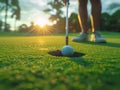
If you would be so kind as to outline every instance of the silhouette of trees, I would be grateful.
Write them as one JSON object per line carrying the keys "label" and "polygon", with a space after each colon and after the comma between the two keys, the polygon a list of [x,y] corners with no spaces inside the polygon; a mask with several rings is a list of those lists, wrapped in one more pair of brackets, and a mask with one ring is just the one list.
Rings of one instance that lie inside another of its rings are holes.
{"label": "silhouette of trees", "polygon": [[15,17],[14,29],[16,30],[16,21],[19,20],[20,20],[20,11],[21,11],[18,0],[12,0],[12,2],[11,2],[13,6],[12,7],[12,13],[11,18]]}
{"label": "silhouette of trees", "polygon": [[110,30],[110,26],[109,28],[110,25],[110,22],[111,18],[110,13],[109,15],[106,11],[105,13],[102,13],[101,18],[101,29],[104,30]]}
{"label": "silhouette of trees", "polygon": [[111,30],[114,31],[120,32],[120,10],[118,10],[111,15],[110,26]]}
{"label": "silhouette of trees", "polygon": [[[7,28],[8,30],[7,20],[8,16],[8,12],[10,8],[12,10],[12,14],[11,17],[17,16],[16,17],[15,19],[18,20],[20,20],[20,8],[18,0],[0,0],[0,4],[2,4],[2,7],[0,7],[2,12],[2,10],[5,10],[5,18],[4,31],[8,31]],[[15,21],[15,23],[16,23],[16,22]]]}
{"label": "silhouette of trees", "polygon": [[[120,32],[120,3],[112,3],[108,6],[107,11],[111,12],[110,13],[106,13],[106,12],[102,14],[101,23],[102,23],[101,26],[102,24],[101,28],[102,30],[115,31]],[[110,14],[111,14],[111,15],[110,16]]]}
{"label": "silhouette of trees", "polygon": [[[48,3],[47,7],[44,11],[45,13],[50,14],[49,20],[55,23],[52,26],[46,25],[44,28],[39,26],[40,25],[35,25],[32,21],[30,26],[28,26],[25,24],[20,25],[19,27],[19,31],[22,32],[28,32],[34,34],[42,34],[40,35],[51,33],[65,33],[65,16],[64,18],[63,13],[66,13],[62,11],[63,6],[61,2],[61,0],[51,0],[53,1],[48,1]],[[120,6],[119,8],[120,4],[118,3],[113,3],[109,5],[107,9],[109,11],[113,13],[108,13],[106,12],[102,13],[101,22],[101,30],[111,31],[115,31],[120,32]],[[0,20],[0,31],[3,25],[5,25],[4,28],[5,27],[4,31],[9,31],[10,29],[10,24],[7,23],[8,12],[11,11],[12,11],[11,19],[12,18],[16,19],[15,20],[14,28],[15,27],[16,29],[16,21],[19,20],[20,20],[20,13],[21,15],[20,11],[21,11],[18,0],[0,0],[0,12],[4,10],[5,12],[5,24],[4,23],[4,22]],[[78,13],[71,13],[70,17],[69,18],[69,31],[72,32],[80,32],[80,28],[78,19],[77,14]]]}
{"label": "silhouette of trees", "polygon": [[80,27],[79,23],[78,16],[76,13],[72,13],[69,18],[69,26],[70,32],[80,32]]}
{"label": "silhouette of trees", "polygon": [[56,21],[56,22],[60,20],[62,17],[60,16],[64,13],[63,12],[61,9],[63,6],[61,2],[61,0],[56,0],[48,2],[48,5],[49,7],[43,11],[46,12],[44,13],[50,14],[52,15],[48,18],[52,21]]}
{"label": "silhouette of trees", "polygon": [[118,10],[111,15],[107,13],[103,13],[102,15],[101,22],[101,28],[102,30],[113,31],[120,32],[120,10]]}
{"label": "silhouette of trees", "polygon": [[35,26],[34,21],[33,23],[32,21],[30,26],[28,26],[25,24],[20,25],[18,29],[19,32],[30,33],[32,35],[45,35],[52,34],[53,30],[53,28],[51,26],[47,25],[43,27],[41,27],[41,26],[36,24]]}
{"label": "silhouette of trees", "polygon": [[[102,13],[101,22],[101,30],[114,31],[120,31],[120,15],[119,11],[120,7],[119,8],[120,4],[118,3],[113,3],[109,5],[107,9],[107,10],[112,12],[113,11],[117,11],[113,13],[112,14],[111,16],[110,14],[105,12],[106,13]],[[61,9],[63,6],[61,2],[61,0],[54,0],[54,2],[50,1],[48,4],[49,7],[43,11],[52,15],[50,17],[49,19],[52,21],[57,21],[55,22],[57,23],[52,26],[56,29],[53,31],[57,32],[62,33],[65,31],[65,17],[62,18],[61,16],[63,13]],[[69,18],[69,31],[72,32],[80,32],[80,28],[78,18],[76,13],[72,13]],[[90,23],[89,21],[89,26],[91,26]]]}
{"label": "silhouette of trees", "polygon": [[51,15],[49,18],[50,22],[51,21],[56,23],[53,25],[54,32],[58,33],[62,33],[65,32],[65,17],[62,17],[63,13],[62,9],[63,5],[62,6],[61,0],[52,0],[54,1],[49,1],[48,4],[49,7],[48,8],[44,10],[44,12]]}
{"label": "silhouette of trees", "polygon": [[3,24],[2,20],[0,20],[0,32],[2,29],[2,24]]}
{"label": "silhouette of trees", "polygon": [[18,27],[19,32],[28,32],[28,26],[25,24],[23,24]]}

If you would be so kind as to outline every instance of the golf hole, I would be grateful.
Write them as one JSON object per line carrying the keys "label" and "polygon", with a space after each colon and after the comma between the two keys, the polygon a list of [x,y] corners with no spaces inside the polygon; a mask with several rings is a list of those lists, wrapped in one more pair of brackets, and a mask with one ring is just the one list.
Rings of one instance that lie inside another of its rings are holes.
{"label": "golf hole", "polygon": [[85,55],[85,54],[77,52],[74,52],[74,54],[70,56],[63,56],[61,52],[61,50],[54,50],[56,51],[51,51],[47,53],[53,56],[64,57],[81,57]]}

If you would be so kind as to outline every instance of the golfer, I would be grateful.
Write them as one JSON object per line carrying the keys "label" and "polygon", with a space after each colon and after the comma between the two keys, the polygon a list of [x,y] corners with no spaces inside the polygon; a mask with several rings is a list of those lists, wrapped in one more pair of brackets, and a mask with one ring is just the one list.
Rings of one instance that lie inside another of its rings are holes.
{"label": "golfer", "polygon": [[[89,40],[88,33],[89,35],[88,22],[88,17],[87,6],[88,0],[78,0],[79,6],[79,12],[78,17],[81,29],[81,32],[79,36],[73,38],[72,41],[77,42],[81,42],[91,40],[89,41],[100,43],[102,43],[100,42],[104,43],[106,42],[105,38],[101,37],[103,36],[101,35],[99,29],[100,31],[100,25],[101,11],[101,0],[90,0],[91,4],[91,16],[90,16],[92,27],[92,33],[90,37],[90,38]],[[64,3],[69,2],[69,0],[63,0]]]}

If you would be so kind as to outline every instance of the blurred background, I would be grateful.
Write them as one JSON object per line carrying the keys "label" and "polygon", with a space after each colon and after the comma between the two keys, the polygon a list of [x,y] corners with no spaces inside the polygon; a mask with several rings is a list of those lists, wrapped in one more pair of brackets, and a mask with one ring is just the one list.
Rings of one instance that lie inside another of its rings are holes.
{"label": "blurred background", "polygon": [[[35,34],[41,35],[45,34],[64,33],[65,31],[65,11],[66,7],[60,2],[63,0],[0,0],[0,32],[19,32]],[[120,0],[101,0],[102,4],[102,9],[101,26],[101,30],[104,31],[109,31],[120,32]],[[80,32],[80,28],[77,16],[78,10],[78,0],[70,0],[69,13],[69,31],[72,32]],[[89,14],[90,16],[91,7],[90,2],[88,2],[88,8]],[[91,29],[90,18],[88,22],[89,24],[89,29]]]}

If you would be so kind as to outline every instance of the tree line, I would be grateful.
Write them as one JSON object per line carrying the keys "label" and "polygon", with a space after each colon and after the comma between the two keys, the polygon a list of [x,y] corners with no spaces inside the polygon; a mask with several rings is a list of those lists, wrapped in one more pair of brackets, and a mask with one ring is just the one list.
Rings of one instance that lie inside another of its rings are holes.
{"label": "tree line", "polygon": [[[61,0],[54,0],[54,2],[49,1],[47,4],[48,4],[48,7],[44,10],[42,11],[48,14],[50,14],[49,20],[53,22],[55,22],[55,24],[51,25],[52,26],[47,25],[43,28],[39,26],[40,25],[35,25],[34,22],[31,22],[31,25],[29,26],[25,24],[23,24],[19,26],[18,27],[18,32],[27,32],[37,34],[55,33],[64,33],[65,31],[65,15],[64,17],[62,16],[63,14],[62,8],[64,7],[61,2]],[[19,2],[18,0],[1,0],[0,3],[3,6],[0,6],[0,12],[5,11],[5,16],[4,23],[1,19],[0,22],[0,30],[2,30],[3,25],[4,27],[4,31],[6,32],[11,31],[10,27],[11,27],[9,23],[7,21],[8,16],[7,12],[11,10],[12,12],[11,18],[14,18],[15,20],[15,28],[16,26],[16,21],[19,20],[20,20],[20,15],[23,13],[20,13],[21,11],[20,7]],[[114,12],[115,13],[110,14],[106,12],[102,13],[101,16],[101,30],[107,31],[111,31],[120,32],[120,9],[119,9]],[[80,28],[78,19],[77,14],[78,13],[71,13],[70,17],[69,18],[69,31],[72,32],[80,32],[81,29]],[[110,9],[111,10],[117,7],[118,9],[118,4],[116,5],[111,4],[109,7]],[[90,20],[88,21],[89,25],[90,30],[91,28]],[[54,9],[55,12],[51,14],[51,11],[52,13]],[[42,28],[43,29],[45,30],[43,32]]]}

